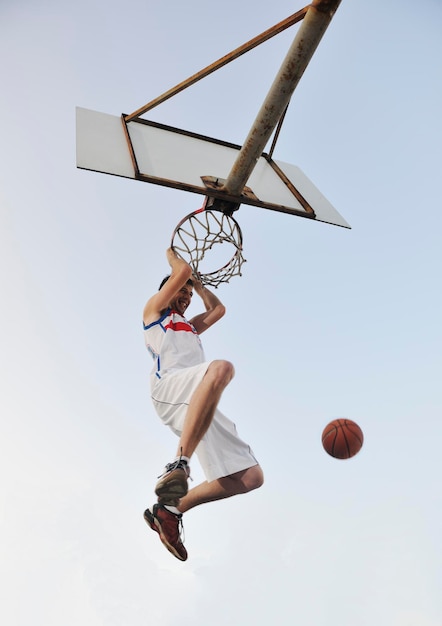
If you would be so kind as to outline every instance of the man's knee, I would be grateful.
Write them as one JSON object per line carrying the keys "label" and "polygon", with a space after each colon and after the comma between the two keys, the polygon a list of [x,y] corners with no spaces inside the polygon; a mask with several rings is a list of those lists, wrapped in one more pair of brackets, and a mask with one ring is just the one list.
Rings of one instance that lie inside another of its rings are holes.
{"label": "man's knee", "polygon": [[262,486],[263,482],[264,482],[263,473],[259,464],[222,478],[218,479],[225,489],[226,495],[225,497],[247,493]]}
{"label": "man's knee", "polygon": [[233,364],[228,361],[224,360],[217,360],[211,362],[206,373],[206,377],[210,380],[215,384],[219,384],[226,385],[231,381],[235,373]]}
{"label": "man's knee", "polygon": [[244,494],[261,487],[264,481],[263,473],[261,468],[258,464],[229,476],[228,478],[233,486],[232,493],[237,494]]}
{"label": "man's knee", "polygon": [[263,472],[259,464],[247,469],[243,479],[243,483],[246,488],[246,492],[254,490],[262,486],[264,482],[264,477]]}

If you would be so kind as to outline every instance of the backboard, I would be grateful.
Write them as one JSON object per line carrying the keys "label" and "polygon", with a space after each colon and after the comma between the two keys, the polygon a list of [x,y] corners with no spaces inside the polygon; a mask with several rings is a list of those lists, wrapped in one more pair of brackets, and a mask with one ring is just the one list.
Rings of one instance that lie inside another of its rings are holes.
{"label": "backboard", "polygon": [[297,166],[274,160],[264,153],[259,158],[240,196],[228,196],[221,188],[228,176],[240,151],[241,146],[139,118],[126,122],[124,115],[120,117],[83,108],[77,108],[76,115],[77,150],[77,167],[83,169],[134,179],[212,197],[295,215],[343,227],[351,228],[346,221]]}

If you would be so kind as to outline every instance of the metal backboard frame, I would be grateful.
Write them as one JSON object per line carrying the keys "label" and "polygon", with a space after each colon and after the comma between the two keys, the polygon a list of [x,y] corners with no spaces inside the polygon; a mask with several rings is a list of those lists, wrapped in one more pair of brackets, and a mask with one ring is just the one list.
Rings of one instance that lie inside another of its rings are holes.
{"label": "metal backboard frame", "polygon": [[[117,117],[81,108],[77,108],[77,167],[117,175],[206,195],[212,207],[231,215],[243,203],[350,228],[348,224],[299,168],[272,159],[273,149],[292,95],[341,0],[313,0],[311,4],[225,57],[131,114]],[[225,142],[147,120],[141,117],[146,112],[208,74],[291,25],[302,20],[303,21],[252,127],[242,146]],[[269,154],[263,152],[274,130],[274,141]]]}
{"label": "metal backboard frame", "polygon": [[115,175],[178,189],[235,203],[241,203],[312,219],[349,228],[348,224],[298,167],[279,161],[275,161],[265,154],[261,155],[248,180],[247,185],[240,194],[226,194],[222,187],[240,151],[241,146],[211,138],[143,119],[136,119],[127,124],[124,118],[77,107],[77,166],[82,169]]}

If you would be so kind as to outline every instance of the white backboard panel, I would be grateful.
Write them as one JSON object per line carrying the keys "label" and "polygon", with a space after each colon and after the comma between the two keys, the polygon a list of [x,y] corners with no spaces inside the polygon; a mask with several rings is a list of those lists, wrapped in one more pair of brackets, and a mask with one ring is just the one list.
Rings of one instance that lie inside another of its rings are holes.
{"label": "white backboard panel", "polygon": [[[77,167],[84,169],[140,180],[213,197],[224,198],[223,193],[217,190],[216,182],[211,185],[207,181],[220,179],[220,186],[230,173],[241,147],[170,127],[139,119],[133,120],[126,125],[121,117],[77,107]],[[233,198],[240,202],[350,228],[348,224],[298,167],[262,157],[258,161],[247,183],[247,188],[240,198]]]}

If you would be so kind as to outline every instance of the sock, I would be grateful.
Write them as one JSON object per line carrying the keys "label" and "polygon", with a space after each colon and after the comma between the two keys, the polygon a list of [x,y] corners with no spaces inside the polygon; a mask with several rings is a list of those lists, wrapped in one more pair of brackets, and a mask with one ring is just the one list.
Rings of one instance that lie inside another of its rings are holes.
{"label": "sock", "polygon": [[170,505],[164,505],[164,508],[170,512],[176,515],[181,515],[181,513],[178,509],[177,507]]}
{"label": "sock", "polygon": [[185,456],[177,456],[175,459],[175,461],[180,461],[178,460],[184,461],[188,466],[189,464],[191,459]]}

